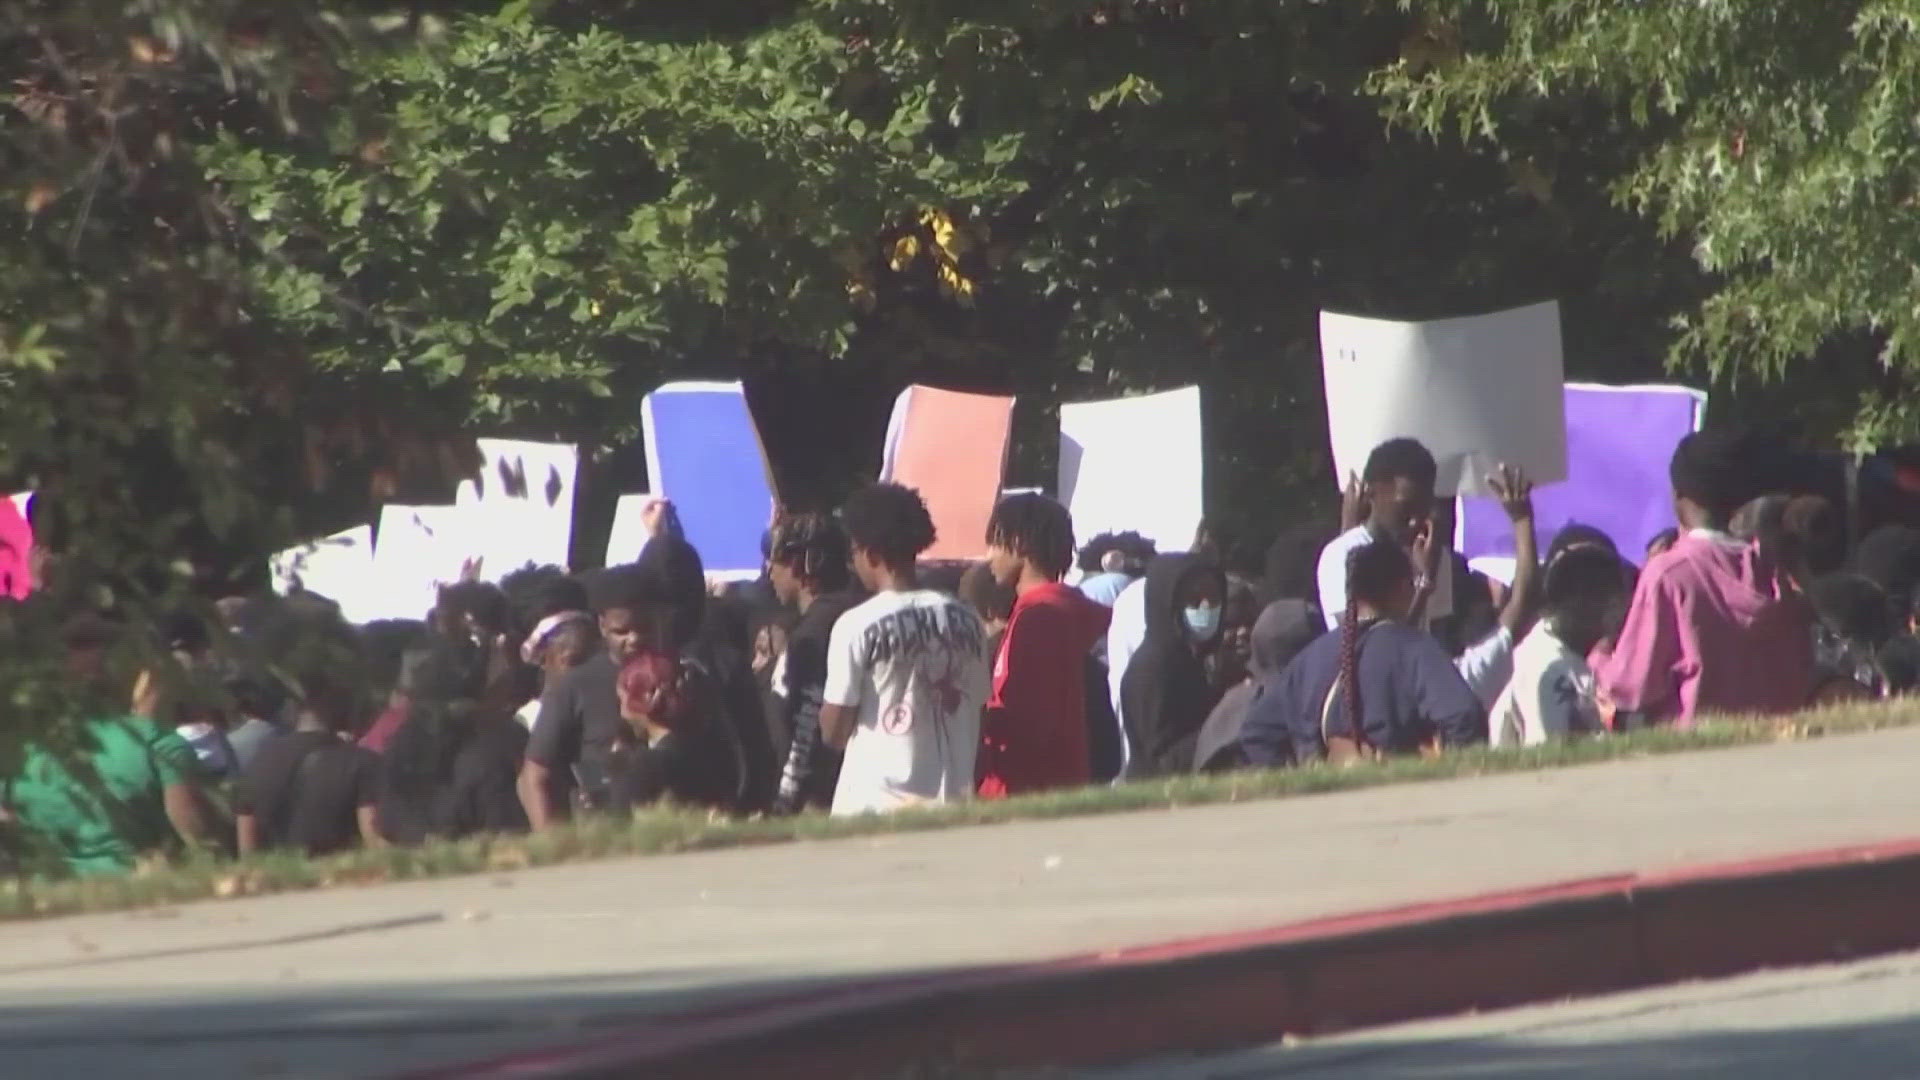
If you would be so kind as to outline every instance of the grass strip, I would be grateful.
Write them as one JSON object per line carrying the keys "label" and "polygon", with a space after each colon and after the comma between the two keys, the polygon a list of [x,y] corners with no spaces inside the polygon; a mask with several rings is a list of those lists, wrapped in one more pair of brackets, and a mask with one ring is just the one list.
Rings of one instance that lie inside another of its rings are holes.
{"label": "grass strip", "polygon": [[793,818],[734,820],[673,808],[649,809],[626,819],[604,817],[582,820],[534,836],[496,836],[402,848],[363,850],[317,859],[291,854],[268,854],[237,861],[191,860],[152,867],[124,876],[81,879],[14,879],[0,884],[0,919],[20,919],[159,906],[207,899],[510,871],[582,861],[811,840],[823,840],[1033,820],[1284,798],[1397,784],[1522,772],[1905,726],[1920,720],[1920,706],[1907,701],[1839,706],[1776,719],[1713,719],[1686,731],[1658,729],[1515,750],[1481,749],[1341,767],[1323,765],[1131,783],[876,816],[836,818],[813,814]]}

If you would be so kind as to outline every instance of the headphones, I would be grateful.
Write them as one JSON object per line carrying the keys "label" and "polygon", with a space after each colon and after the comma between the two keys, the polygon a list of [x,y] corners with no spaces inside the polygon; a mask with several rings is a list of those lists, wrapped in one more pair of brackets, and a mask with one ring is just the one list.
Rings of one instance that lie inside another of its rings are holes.
{"label": "headphones", "polygon": [[813,580],[820,578],[831,562],[831,555],[825,548],[826,530],[814,521],[800,519],[780,525],[772,544],[773,558],[784,563],[798,559],[797,573],[804,579]]}

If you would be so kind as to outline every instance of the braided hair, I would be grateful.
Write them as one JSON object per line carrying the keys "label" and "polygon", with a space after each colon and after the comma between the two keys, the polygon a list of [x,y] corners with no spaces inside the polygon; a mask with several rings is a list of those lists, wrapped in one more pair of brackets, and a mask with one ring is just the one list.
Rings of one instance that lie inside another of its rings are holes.
{"label": "braided hair", "polygon": [[988,524],[985,537],[987,544],[1009,551],[1029,561],[1042,574],[1051,580],[1060,580],[1072,566],[1074,554],[1073,526],[1069,511],[1058,502],[1043,495],[1027,493],[1005,497],[995,506]]}
{"label": "braided hair", "polygon": [[1413,574],[1412,562],[1405,551],[1390,540],[1375,540],[1351,551],[1347,565],[1347,605],[1341,624],[1339,686],[1343,693],[1344,712],[1353,738],[1363,749],[1369,746],[1362,726],[1360,692],[1357,671],[1359,643],[1367,627],[1360,626],[1359,609],[1363,602],[1378,609],[1411,581]]}

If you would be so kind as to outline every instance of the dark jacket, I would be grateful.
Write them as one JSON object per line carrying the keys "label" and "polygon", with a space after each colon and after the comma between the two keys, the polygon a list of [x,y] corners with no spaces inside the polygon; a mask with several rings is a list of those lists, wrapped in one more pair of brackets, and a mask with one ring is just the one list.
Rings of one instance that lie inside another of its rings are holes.
{"label": "dark jacket", "polygon": [[726,736],[734,743],[741,763],[738,808],[745,813],[762,812],[771,806],[778,782],[778,765],[760,693],[752,673],[749,643],[736,640],[737,623],[726,617],[709,617],[703,562],[691,544],[676,535],[663,535],[651,539],[636,562],[645,579],[646,597],[668,609],[666,644],[706,671],[716,686],[716,708]]}
{"label": "dark jacket", "polygon": [[[1360,694],[1360,723],[1365,744],[1385,755],[1414,753],[1436,736],[1448,748],[1485,742],[1487,725],[1484,710],[1440,645],[1421,629],[1390,621],[1364,627],[1358,640],[1355,665]],[[1308,646],[1281,674],[1269,678],[1251,707],[1241,735],[1241,747],[1250,763],[1261,766],[1320,760],[1327,755],[1325,736],[1355,737],[1347,714],[1345,688],[1336,690],[1341,664],[1341,632],[1329,632]]]}
{"label": "dark jacket", "polygon": [[1300,651],[1322,634],[1323,621],[1316,605],[1301,600],[1281,599],[1268,604],[1257,619],[1251,633],[1250,673],[1248,679],[1229,689],[1206,720],[1196,742],[1194,771],[1228,771],[1248,764],[1239,747],[1240,735],[1253,705],[1259,698],[1267,681],[1281,673]]}
{"label": "dark jacket", "polygon": [[830,809],[843,757],[839,751],[827,746],[820,735],[819,716],[824,696],[831,630],[840,616],[863,599],[851,591],[819,596],[790,630],[785,657],[781,707],[784,711],[784,727],[791,732],[775,809],[787,814],[808,808]]}
{"label": "dark jacket", "polygon": [[1135,778],[1165,776],[1191,771],[1197,734],[1219,697],[1208,676],[1203,655],[1218,645],[1219,631],[1209,641],[1195,642],[1187,629],[1179,600],[1181,584],[1196,575],[1211,575],[1222,598],[1226,595],[1226,575],[1216,561],[1202,554],[1180,553],[1160,556],[1150,566],[1145,583],[1146,636],[1139,650],[1132,656],[1122,680],[1123,713],[1131,752],[1129,776]]}

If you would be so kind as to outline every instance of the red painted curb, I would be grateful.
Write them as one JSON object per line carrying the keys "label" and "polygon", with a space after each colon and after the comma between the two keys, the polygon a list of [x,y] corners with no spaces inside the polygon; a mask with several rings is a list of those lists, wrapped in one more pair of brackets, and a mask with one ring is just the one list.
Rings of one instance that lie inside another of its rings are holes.
{"label": "red painted curb", "polygon": [[653,1079],[777,1075],[786,1080],[832,1080],[891,1073],[923,1061],[999,1067],[1076,1067],[1134,1059],[1172,1051],[1218,1048],[1424,1017],[1887,952],[1920,945],[1920,839],[1642,875],[1618,875],[1308,921],[1274,928],[1021,965],[879,980],[654,1020],[588,1043],[418,1074],[415,1080],[520,1080],[645,1075]]}

